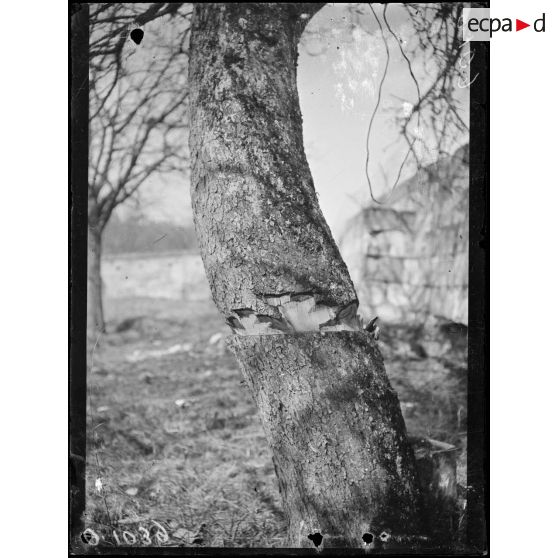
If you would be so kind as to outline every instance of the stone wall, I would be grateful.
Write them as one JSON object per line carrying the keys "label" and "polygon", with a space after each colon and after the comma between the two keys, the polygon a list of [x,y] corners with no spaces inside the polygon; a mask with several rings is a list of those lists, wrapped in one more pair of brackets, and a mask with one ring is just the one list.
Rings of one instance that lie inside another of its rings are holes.
{"label": "stone wall", "polygon": [[443,159],[400,185],[385,205],[372,204],[360,212],[350,223],[340,243],[341,252],[349,268],[359,296],[363,316],[378,315],[385,321],[413,323],[420,322],[432,315],[467,324],[468,320],[468,196],[469,190],[468,145],[460,148],[453,156]]}
{"label": "stone wall", "polygon": [[145,297],[187,300],[207,300],[211,297],[201,258],[198,252],[173,251],[157,253],[138,253],[107,255],[102,258],[101,271],[105,299],[133,297]]}

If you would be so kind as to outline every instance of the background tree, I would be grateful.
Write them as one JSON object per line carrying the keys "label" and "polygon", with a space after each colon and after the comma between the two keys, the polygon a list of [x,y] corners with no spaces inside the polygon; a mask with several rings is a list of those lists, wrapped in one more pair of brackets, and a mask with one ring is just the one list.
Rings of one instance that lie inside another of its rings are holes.
{"label": "background tree", "polygon": [[[103,332],[105,328],[102,299],[102,284],[100,272],[102,245],[102,234],[115,208],[132,198],[147,180],[154,175],[186,170],[186,100],[189,92],[186,86],[188,25],[189,7],[184,4],[93,4],[90,9],[90,70],[89,75],[90,93],[89,128],[88,252],[88,333]],[[131,38],[131,31],[143,28],[144,34],[138,45]]]}
{"label": "background tree", "polygon": [[[460,113],[459,109],[463,101],[460,91],[469,87],[475,76],[469,76],[470,44],[463,42],[460,24],[464,3],[458,2],[453,3],[444,2],[432,4],[403,4],[411,21],[414,40],[403,50],[400,41],[399,46],[409,65],[410,74],[414,77],[410,60],[417,58],[423,60],[430,79],[425,86],[420,87],[416,81],[417,97],[409,111],[400,121],[401,132],[412,152],[413,141],[420,139],[411,131],[411,125],[416,118],[416,124],[420,127],[421,120],[426,122],[425,126],[431,131],[433,140],[430,149],[436,159],[451,154],[459,144],[468,138],[469,126]],[[386,10],[384,7],[383,16],[386,27],[391,35],[397,38],[386,17]],[[418,168],[423,168],[424,162],[417,153],[413,152]]]}
{"label": "background tree", "polygon": [[[411,24],[409,33],[405,40],[395,32],[389,20],[387,3],[377,13],[372,3],[368,5],[379,27],[386,52],[385,74],[389,71],[390,48],[390,39],[405,60],[416,89],[416,98],[403,100],[403,110],[394,116],[401,135],[407,146],[394,186],[398,183],[402,169],[408,160],[414,163],[416,173],[452,154],[458,146],[468,139],[468,123],[464,121],[460,108],[463,101],[462,90],[469,86],[470,80],[468,75],[469,57],[468,44],[463,42],[459,21],[462,15],[463,3],[451,3],[444,2],[433,4],[403,4]],[[415,60],[422,61],[422,71],[428,78],[420,86],[412,66]],[[367,144],[367,162],[370,156],[369,143]],[[368,134],[368,142],[373,121],[372,116]]]}

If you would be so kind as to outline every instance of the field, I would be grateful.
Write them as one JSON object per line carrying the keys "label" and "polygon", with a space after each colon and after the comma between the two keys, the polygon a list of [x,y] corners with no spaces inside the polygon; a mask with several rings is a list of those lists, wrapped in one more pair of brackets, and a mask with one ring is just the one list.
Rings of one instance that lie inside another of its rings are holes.
{"label": "field", "polygon": [[[285,546],[285,523],[268,448],[254,406],[233,357],[228,353],[223,339],[230,333],[211,301],[193,302],[133,298],[107,301],[107,333],[98,339],[89,356],[87,423],[87,487],[86,524],[105,544],[268,547]],[[419,331],[400,326],[383,327],[380,345],[392,384],[398,393],[409,433],[452,443],[459,447],[458,482],[465,485],[466,427],[466,327],[434,322]]]}

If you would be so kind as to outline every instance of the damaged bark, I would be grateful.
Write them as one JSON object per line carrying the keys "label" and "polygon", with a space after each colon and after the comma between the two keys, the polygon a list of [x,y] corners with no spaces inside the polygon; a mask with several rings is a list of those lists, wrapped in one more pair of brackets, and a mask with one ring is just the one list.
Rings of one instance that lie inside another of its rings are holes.
{"label": "damaged bark", "polygon": [[302,121],[296,84],[297,44],[306,23],[323,4],[238,3],[234,4],[195,4],[191,28],[189,77],[191,110],[190,118],[191,190],[193,213],[201,254],[215,303],[234,332],[230,345],[252,390],[270,444],[289,525],[289,543],[295,546],[364,546],[369,549],[393,536],[406,545],[420,532],[418,479],[397,397],[390,385],[373,334],[362,330],[355,289],[319,206],[303,146]]}
{"label": "damaged bark", "polygon": [[318,306],[343,307],[358,299],[346,267],[320,209],[303,146],[302,122],[296,85],[297,44],[303,24],[321,5],[279,4],[257,4],[208,4],[195,6],[192,23],[189,72],[191,107],[192,204],[201,253],[216,305],[227,316],[234,316],[235,310],[252,309],[255,313],[282,319],[281,313],[270,299],[307,293],[314,297]]}

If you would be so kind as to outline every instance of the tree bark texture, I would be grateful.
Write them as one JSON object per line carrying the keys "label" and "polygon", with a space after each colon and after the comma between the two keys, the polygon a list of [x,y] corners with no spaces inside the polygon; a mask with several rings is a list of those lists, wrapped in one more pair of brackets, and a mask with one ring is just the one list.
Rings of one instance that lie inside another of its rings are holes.
{"label": "tree bark texture", "polygon": [[303,147],[302,122],[296,83],[297,45],[305,24],[322,4],[233,3],[229,4],[194,4],[189,61],[191,186],[193,214],[201,252],[214,301],[235,332],[230,344],[253,392],[269,440],[289,522],[289,540],[293,546],[313,546],[318,539],[307,537],[320,532],[321,546],[363,546],[363,534],[403,539],[418,532],[419,489],[413,458],[396,394],[391,388],[373,335],[363,330],[356,312],[358,299],[346,267],[321,212]]}
{"label": "tree bark texture", "polygon": [[417,519],[419,504],[413,454],[409,445],[397,395],[389,383],[378,348],[368,332],[305,333],[296,335],[236,336],[231,338],[229,344],[237,357],[246,380],[257,403],[267,439],[272,449],[279,486],[289,523],[289,543],[294,546],[313,546],[308,534],[321,533],[324,546],[363,546],[363,534],[370,533],[378,545],[382,534],[403,544],[421,531]]}
{"label": "tree bark texture", "polygon": [[191,29],[189,73],[191,107],[190,126],[192,204],[201,253],[215,302],[221,312],[228,316],[236,309],[249,308],[258,313],[280,317],[276,308],[268,303],[268,299],[287,293],[313,293],[318,303],[342,306],[358,299],[346,267],[320,209],[303,146],[302,121],[296,84],[297,44],[305,22],[321,5],[243,3],[195,5]]}
{"label": "tree bark texture", "polygon": [[90,225],[88,229],[88,281],[87,304],[87,325],[88,337],[92,338],[105,331],[105,327],[102,296],[101,259],[102,242],[101,233],[98,229]]}

